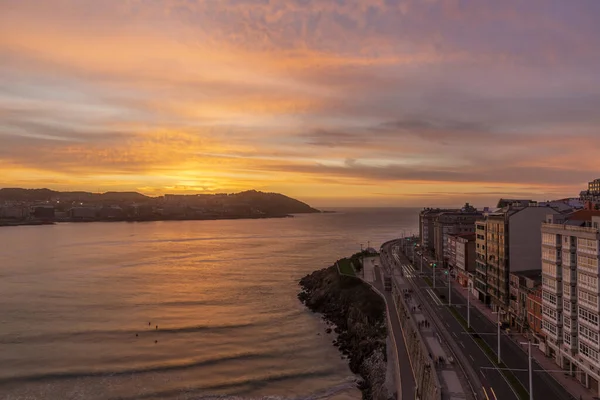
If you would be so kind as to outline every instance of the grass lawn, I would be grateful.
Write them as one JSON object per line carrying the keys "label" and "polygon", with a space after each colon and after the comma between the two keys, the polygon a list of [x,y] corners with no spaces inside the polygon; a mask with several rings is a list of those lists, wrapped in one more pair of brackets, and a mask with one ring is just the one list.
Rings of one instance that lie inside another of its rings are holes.
{"label": "grass lawn", "polygon": [[353,276],[356,276],[355,272],[352,266],[350,259],[346,258],[345,258],[338,261],[338,265],[339,267],[340,273]]}

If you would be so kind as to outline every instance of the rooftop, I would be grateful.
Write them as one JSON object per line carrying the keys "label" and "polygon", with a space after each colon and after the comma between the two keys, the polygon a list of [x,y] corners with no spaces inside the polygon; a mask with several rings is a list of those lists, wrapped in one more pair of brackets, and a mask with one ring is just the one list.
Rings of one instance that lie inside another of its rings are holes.
{"label": "rooftop", "polygon": [[584,221],[591,221],[592,217],[599,216],[600,216],[600,210],[579,210],[567,216],[568,221],[569,220]]}
{"label": "rooftop", "polygon": [[527,270],[515,272],[511,272],[511,274],[527,278],[536,278],[541,277],[542,272],[541,269],[530,269],[532,270]]}

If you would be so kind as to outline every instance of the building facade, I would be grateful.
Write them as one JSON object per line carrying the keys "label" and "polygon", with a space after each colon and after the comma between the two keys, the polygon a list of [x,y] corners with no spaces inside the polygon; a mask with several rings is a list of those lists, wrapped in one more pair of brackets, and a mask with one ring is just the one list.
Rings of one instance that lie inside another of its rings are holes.
{"label": "building facade", "polygon": [[[529,298],[529,294],[536,292],[541,285],[541,269],[535,269],[521,272],[511,272],[509,275],[509,319],[510,325],[520,332],[524,332],[531,329],[528,322],[528,315],[529,311],[527,302]],[[541,328],[541,317],[540,319],[540,330]],[[540,317],[541,315],[541,306],[540,308]]]}
{"label": "building facade", "polygon": [[584,385],[600,395],[600,346],[599,303],[600,289],[599,285],[600,271],[599,267],[600,251],[600,211],[577,211],[569,216],[549,216],[541,228],[542,236],[541,246],[542,252],[542,311],[543,317],[542,330],[546,338],[546,354],[554,359],[557,364],[568,373],[576,378]]}
{"label": "building facade", "polygon": [[467,203],[463,209],[457,212],[443,212],[439,214],[434,218],[433,229],[434,254],[437,262],[442,264],[448,267],[450,255],[448,251],[449,235],[455,235],[466,234],[475,232],[475,222],[483,217],[483,213],[476,210]]}
{"label": "building facade", "polygon": [[[499,309],[506,311],[509,306],[509,272],[518,272],[541,269],[541,252],[539,244],[541,239],[540,225],[545,219],[547,214],[561,214],[551,206],[540,207],[531,203],[524,208],[524,201],[514,203],[492,213],[486,214],[485,219],[476,226],[477,244],[477,263],[476,270],[481,281],[485,278],[485,284],[478,285],[481,289],[485,288],[490,304],[495,311]],[[509,320],[509,316],[507,312],[502,319]]]}
{"label": "building facade", "polygon": [[542,288],[540,284],[536,289],[527,294],[527,320],[529,329],[528,331],[529,339],[535,343],[539,343],[545,341],[545,337],[542,331]]}
{"label": "building facade", "polygon": [[600,178],[592,181],[588,183],[588,188],[580,193],[580,199],[584,204],[585,209],[592,210],[600,210]]}
{"label": "building facade", "polygon": [[421,241],[420,244],[424,250],[432,252],[434,249],[434,222],[436,217],[440,214],[444,212],[457,212],[461,210],[454,209],[426,208],[419,213],[419,236]]}
{"label": "building facade", "polygon": [[449,265],[454,269],[457,281],[461,286],[466,287],[468,286],[469,278],[469,273],[473,273],[475,269],[475,247],[476,235],[474,232],[469,234],[455,235],[452,236],[454,243],[454,257],[450,260],[454,263]]}
{"label": "building facade", "polygon": [[475,226],[476,236],[475,259],[474,287],[478,294],[479,301],[489,305],[489,297],[487,289],[487,254],[486,247],[487,227],[487,223],[484,219],[476,222]]}

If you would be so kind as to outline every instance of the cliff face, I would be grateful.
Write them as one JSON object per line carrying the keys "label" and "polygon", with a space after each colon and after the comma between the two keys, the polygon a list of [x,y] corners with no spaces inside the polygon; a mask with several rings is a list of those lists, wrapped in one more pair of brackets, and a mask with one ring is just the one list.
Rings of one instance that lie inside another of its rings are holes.
{"label": "cliff face", "polygon": [[383,301],[367,284],[356,278],[338,275],[337,267],[334,266],[314,272],[301,279],[300,284],[302,290],[297,297],[312,311],[323,314],[324,318],[336,326],[335,331],[339,336],[334,342],[342,354],[348,357],[350,368],[352,372],[361,376],[362,381],[359,385],[365,399],[385,400],[389,397],[385,386],[386,364],[386,339],[387,335],[386,326],[385,305]]}

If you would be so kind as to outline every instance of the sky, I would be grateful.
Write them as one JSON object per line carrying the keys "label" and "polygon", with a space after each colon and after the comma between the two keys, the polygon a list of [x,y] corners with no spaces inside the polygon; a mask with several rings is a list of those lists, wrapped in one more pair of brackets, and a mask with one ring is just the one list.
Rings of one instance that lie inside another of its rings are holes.
{"label": "sky", "polygon": [[499,197],[549,199],[575,196],[600,174],[600,4],[597,0],[550,1],[526,0],[85,0],[0,0],[0,186],[94,191],[133,190],[147,194],[235,192],[250,189],[283,193],[318,206],[401,206],[494,205]]}

